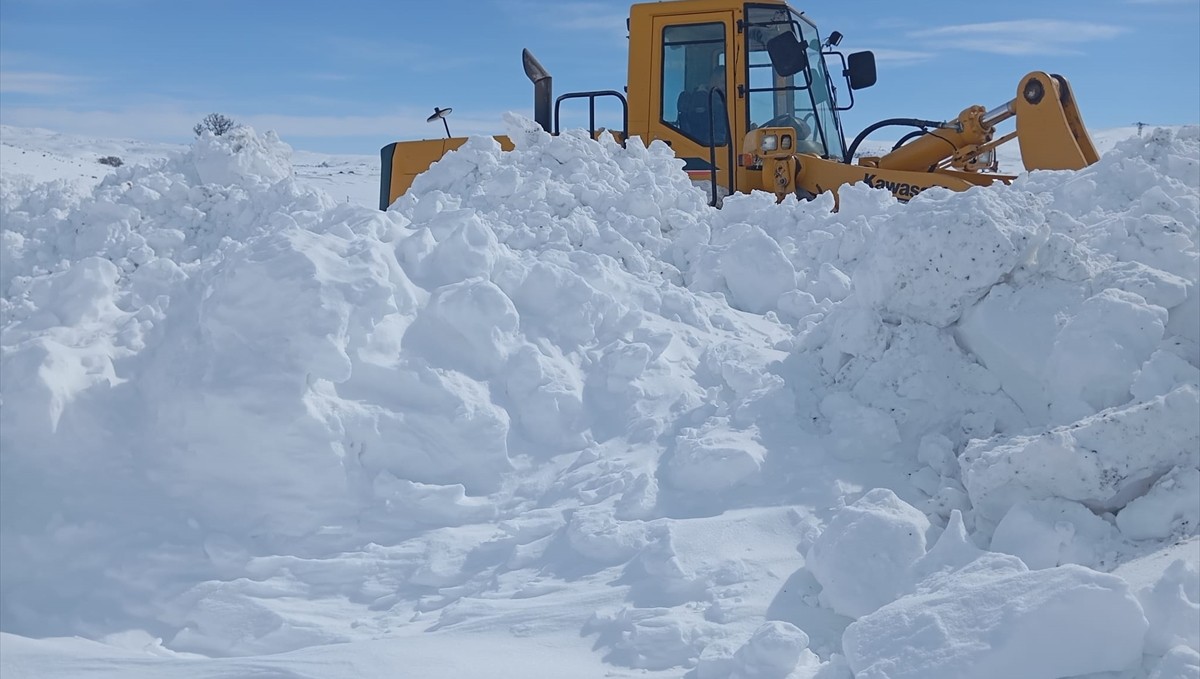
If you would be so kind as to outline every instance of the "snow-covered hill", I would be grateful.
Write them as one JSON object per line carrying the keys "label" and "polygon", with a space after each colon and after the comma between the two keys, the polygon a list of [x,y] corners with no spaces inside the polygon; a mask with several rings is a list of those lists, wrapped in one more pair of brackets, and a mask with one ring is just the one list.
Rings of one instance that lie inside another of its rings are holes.
{"label": "snow-covered hill", "polygon": [[[244,129],[176,150],[3,128],[0,276],[0,676],[9,677],[376,677],[1003,678],[1166,679],[1200,674],[1200,236],[1200,127],[1097,134],[1104,159],[1081,173],[1046,172],[961,194],[932,189],[905,206],[870,188],[845,188],[837,214],[827,196],[808,203],[745,195],[710,210],[666,147],[549,137],[515,115],[507,122],[519,149],[502,154],[490,139],[474,140],[436,165],[387,214],[374,210],[377,160],[295,153],[274,136]],[[92,164],[102,154],[123,157],[122,168]]]}

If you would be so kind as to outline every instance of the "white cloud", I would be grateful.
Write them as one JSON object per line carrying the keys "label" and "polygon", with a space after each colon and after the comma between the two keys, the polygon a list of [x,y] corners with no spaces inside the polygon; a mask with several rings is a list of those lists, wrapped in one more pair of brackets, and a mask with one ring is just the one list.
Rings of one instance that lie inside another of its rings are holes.
{"label": "white cloud", "polygon": [[83,78],[50,72],[28,71],[0,71],[0,93],[11,94],[27,94],[50,95],[66,94],[76,91],[89,80]]}
{"label": "white cloud", "polygon": [[[931,60],[936,56],[934,52],[864,47],[863,50],[868,50],[872,51],[878,63],[887,63],[895,65],[905,65],[921,63]],[[855,51],[860,50],[856,46]]]}
{"label": "white cloud", "polygon": [[487,55],[472,54],[459,50],[408,41],[401,43],[383,40],[374,40],[341,36],[326,36],[319,41],[325,57],[332,57],[347,64],[387,64],[392,68],[417,73],[436,73],[456,70],[480,64],[487,60]]}
{"label": "white cloud", "polygon": [[1074,47],[1083,43],[1111,39],[1125,31],[1122,27],[1097,23],[1031,19],[1024,20],[955,25],[911,32],[908,36],[919,39],[935,40],[938,46],[1007,55],[1063,54],[1078,53]]}
{"label": "white cloud", "polygon": [[623,39],[626,35],[626,21],[629,9],[628,3],[619,4],[591,1],[562,2],[558,0],[505,0],[501,5],[520,17],[531,17],[530,23],[546,29],[587,32],[597,35],[618,35]]}

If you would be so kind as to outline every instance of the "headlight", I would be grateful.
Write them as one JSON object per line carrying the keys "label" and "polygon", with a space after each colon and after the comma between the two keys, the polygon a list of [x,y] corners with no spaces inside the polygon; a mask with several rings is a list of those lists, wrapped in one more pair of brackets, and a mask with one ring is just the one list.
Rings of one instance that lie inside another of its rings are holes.
{"label": "headlight", "polygon": [[786,151],[792,149],[792,139],[791,135],[783,135],[780,141],[780,145],[782,149]]}
{"label": "headlight", "polygon": [[773,151],[777,148],[778,138],[776,134],[770,134],[768,135],[764,135],[761,139],[761,150],[765,152]]}

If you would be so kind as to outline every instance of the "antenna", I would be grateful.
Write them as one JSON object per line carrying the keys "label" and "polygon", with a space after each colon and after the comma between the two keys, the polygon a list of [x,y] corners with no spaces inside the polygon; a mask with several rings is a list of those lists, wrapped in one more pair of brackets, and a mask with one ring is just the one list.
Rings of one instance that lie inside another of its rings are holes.
{"label": "antenna", "polygon": [[427,122],[431,123],[436,120],[441,119],[444,125],[447,137],[447,139],[451,137],[446,118],[452,111],[453,109],[449,107],[443,109],[435,106],[434,113],[427,118]]}

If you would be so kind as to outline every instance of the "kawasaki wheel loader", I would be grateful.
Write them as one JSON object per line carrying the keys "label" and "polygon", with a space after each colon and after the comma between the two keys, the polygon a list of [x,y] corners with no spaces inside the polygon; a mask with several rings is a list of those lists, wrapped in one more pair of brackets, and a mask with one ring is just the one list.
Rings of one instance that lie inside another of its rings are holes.
{"label": "kawasaki wheel loader", "polygon": [[[843,36],[835,31],[824,37],[804,13],[795,11],[781,1],[679,0],[632,5],[629,20],[628,84],[624,94],[614,90],[568,93],[553,99],[550,75],[527,50],[523,53],[524,70],[534,84],[534,120],[547,131],[558,134],[563,102],[587,103],[590,113],[589,133],[596,137],[596,101],[606,97],[618,99],[624,113],[618,140],[638,135],[646,145],[657,139],[670,145],[694,181],[705,184],[715,206],[725,194],[758,190],[774,193],[779,201],[791,193],[805,198],[859,181],[890,192],[903,202],[936,185],[958,191],[1014,177],[997,173],[995,148],[1017,138],[1025,169],[1080,169],[1097,161],[1099,156],[1080,116],[1069,83],[1062,76],[1036,71],[1022,77],[1012,100],[991,109],[973,105],[948,122],[893,117],[868,126],[847,145],[839,114],[854,105],[853,92],[876,83],[875,56],[867,51],[845,55],[836,49]],[[467,139],[450,137],[445,139],[393,143],[383,148],[380,208],[385,209],[409,188],[414,177]],[[866,136],[889,125],[913,128],[886,155],[855,157]],[[1015,117],[1015,130],[997,137],[996,125]],[[841,101],[835,81],[847,84],[847,96]],[[431,122],[446,115],[450,109],[435,109]],[[512,149],[509,139],[498,137],[503,148]]]}

